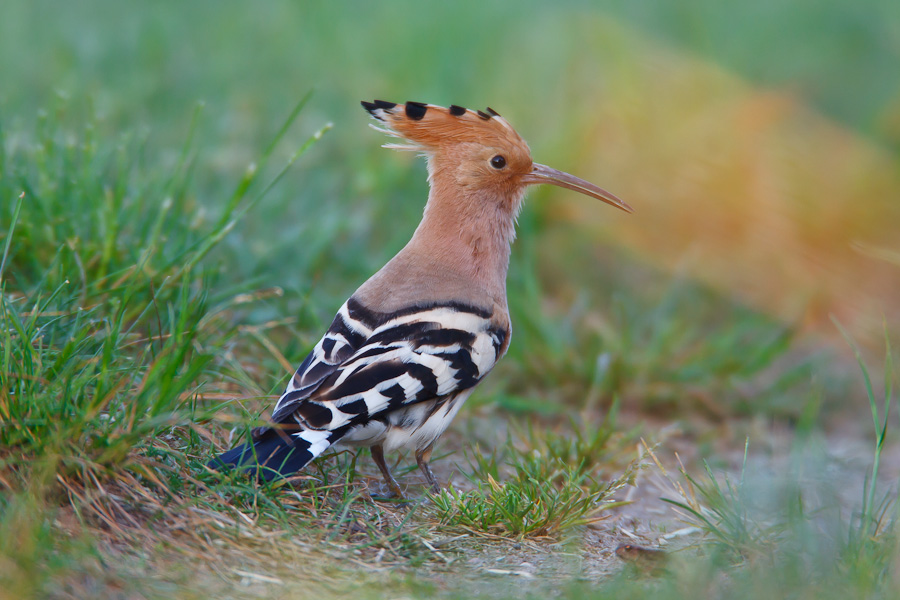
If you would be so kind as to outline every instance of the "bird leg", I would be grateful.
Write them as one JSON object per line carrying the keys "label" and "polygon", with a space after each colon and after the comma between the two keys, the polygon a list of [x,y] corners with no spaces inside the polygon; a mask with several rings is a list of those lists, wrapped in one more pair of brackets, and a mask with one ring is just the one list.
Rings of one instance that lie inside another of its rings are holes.
{"label": "bird leg", "polygon": [[383,447],[379,444],[370,447],[371,454],[374,461],[381,472],[383,477],[393,496],[401,500],[405,497],[399,485],[392,475],[385,460],[383,452]]}
{"label": "bird leg", "polygon": [[429,445],[428,447],[421,450],[417,450],[416,455],[417,464],[424,475],[431,488],[431,491],[435,494],[440,494],[441,490],[428,463],[432,455],[433,445]]}

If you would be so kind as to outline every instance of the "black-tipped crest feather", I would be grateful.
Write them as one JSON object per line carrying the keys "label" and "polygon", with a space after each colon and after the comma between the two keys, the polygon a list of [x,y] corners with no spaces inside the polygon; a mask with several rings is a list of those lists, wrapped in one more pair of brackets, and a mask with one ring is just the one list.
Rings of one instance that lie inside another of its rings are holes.
{"label": "black-tipped crest feather", "polygon": [[413,120],[421,120],[425,115],[427,111],[427,105],[424,103],[411,101],[407,101],[405,105],[405,112],[408,117]]}

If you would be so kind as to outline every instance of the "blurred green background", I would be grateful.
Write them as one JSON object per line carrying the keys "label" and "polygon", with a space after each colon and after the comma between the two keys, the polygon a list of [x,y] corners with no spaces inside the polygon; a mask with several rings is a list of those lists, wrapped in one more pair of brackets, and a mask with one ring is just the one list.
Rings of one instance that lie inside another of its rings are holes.
{"label": "blurred green background", "polygon": [[[640,211],[633,220],[592,205],[601,235],[622,229],[647,262],[672,266],[698,242],[706,254],[726,255],[726,264],[696,265],[701,278],[732,291],[742,285],[727,276],[736,261],[753,263],[753,254],[717,244],[716,235],[732,236],[736,221],[756,222],[758,216],[746,213],[745,190],[757,184],[733,152],[768,155],[775,182],[767,182],[777,196],[765,210],[788,212],[786,227],[801,229],[770,241],[788,247],[798,238],[803,250],[821,236],[840,246],[855,241],[831,229],[850,219],[857,239],[882,244],[885,216],[896,217],[897,171],[900,124],[900,9],[894,1],[754,2],[479,2],[425,3],[225,2],[79,3],[8,0],[0,10],[0,110],[8,131],[65,101],[67,110],[96,115],[107,131],[140,131],[150,155],[180,147],[196,102],[205,103],[198,134],[201,169],[196,169],[198,203],[214,213],[235,174],[242,172],[304,92],[315,87],[316,96],[283,152],[328,120],[336,128],[231,242],[237,249],[230,261],[251,273],[263,269],[284,283],[305,277],[302,269],[320,249],[301,249],[308,227],[331,230],[348,244],[345,251],[369,257],[348,278],[353,281],[376,268],[405,242],[418,215],[425,192],[422,164],[375,149],[381,137],[367,129],[358,100],[378,98],[497,108],[531,143],[536,159],[590,178],[625,197]],[[790,104],[774,135],[781,140],[794,129],[843,128],[850,139],[822,141],[809,134],[799,148],[757,139],[770,136],[770,119],[757,123],[752,99],[768,92]],[[828,156],[840,154],[837,171],[846,170],[848,145],[874,146],[879,157],[851,158],[852,172],[819,188],[798,178],[835,178]],[[843,213],[815,226],[822,204],[857,205],[862,194],[869,217]],[[793,318],[820,295],[814,289],[773,307],[782,317]],[[890,180],[875,188],[847,182],[869,177],[870,170]],[[782,173],[782,166],[807,163],[809,174]],[[722,181],[696,180],[713,169]],[[812,125],[807,110],[825,117]],[[750,125],[738,124],[749,110]]]}
{"label": "blurred green background", "polygon": [[685,2],[522,2],[384,3],[266,2],[251,6],[240,2],[156,2],[136,5],[112,2],[23,2],[5,1],[1,26],[4,97],[10,106],[45,101],[53,90],[96,95],[114,118],[149,121],[164,131],[198,97],[209,103],[212,114],[223,114],[221,129],[238,132],[243,121],[255,132],[268,113],[283,111],[285,103],[315,84],[321,105],[343,113],[356,99],[375,95],[410,96],[480,105],[487,101],[516,110],[521,119],[535,119],[547,110],[591,101],[571,93],[601,91],[625,46],[667,46],[670,52],[690,54],[717,64],[757,85],[789,88],[829,116],[878,139],[896,144],[900,133],[889,125],[900,103],[900,9],[891,0],[850,3],[835,0],[749,3],[696,0]]}
{"label": "blurred green background", "polygon": [[[308,89],[316,94],[276,151],[282,161],[325,122],[335,127],[230,235],[209,261],[221,271],[224,288],[245,291],[277,285],[287,292],[240,318],[253,322],[299,314],[300,339],[286,352],[292,361],[302,355],[339,303],[404,244],[418,221],[427,190],[422,160],[378,149],[384,137],[370,130],[358,100],[377,98],[496,108],[529,140],[535,159],[587,178],[623,197],[638,210],[632,217],[556,189],[535,191],[522,217],[509,283],[517,331],[510,379],[550,377],[544,389],[556,389],[578,372],[574,388],[599,376],[597,357],[608,353],[635,364],[610,378],[630,380],[638,370],[651,382],[691,379],[690,372],[739,372],[747,344],[763,353],[782,346],[781,325],[833,335],[828,315],[835,314],[863,338],[878,338],[882,314],[897,314],[896,222],[900,222],[900,5],[896,2],[606,2],[385,2],[30,2],[10,0],[0,8],[0,119],[10,154],[26,150],[41,119],[64,122],[79,140],[83,130],[137,149],[140,162],[156,173],[175,169],[198,102],[203,105],[190,146],[191,167],[185,202],[194,230],[216,220],[238,180]],[[2,199],[4,215],[12,209],[9,194]],[[163,202],[149,193],[141,202]],[[517,393],[528,385],[506,383]]]}

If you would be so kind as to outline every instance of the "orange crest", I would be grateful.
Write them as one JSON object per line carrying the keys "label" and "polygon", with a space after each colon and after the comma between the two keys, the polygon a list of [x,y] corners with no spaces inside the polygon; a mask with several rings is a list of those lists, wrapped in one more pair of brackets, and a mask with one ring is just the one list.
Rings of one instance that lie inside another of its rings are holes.
{"label": "orange crest", "polygon": [[449,108],[409,101],[402,105],[380,100],[372,102],[361,102],[362,106],[376,119],[385,124],[384,128],[374,127],[386,134],[406,140],[410,144],[386,144],[390,148],[427,152],[432,152],[462,143],[476,143],[480,145],[517,148],[530,154],[527,144],[504,118],[492,109],[487,107],[487,112],[469,110],[452,104]]}

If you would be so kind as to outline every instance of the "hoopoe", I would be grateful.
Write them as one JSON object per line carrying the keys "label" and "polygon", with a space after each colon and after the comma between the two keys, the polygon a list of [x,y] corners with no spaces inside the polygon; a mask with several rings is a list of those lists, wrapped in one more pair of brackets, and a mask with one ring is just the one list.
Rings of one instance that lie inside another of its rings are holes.
{"label": "hoopoe", "polygon": [[232,449],[210,462],[212,468],[239,468],[252,471],[269,480],[293,474],[332,446],[367,447],[393,495],[404,496],[384,459],[384,453],[405,447],[414,449],[417,463],[433,492],[441,490],[428,464],[434,445],[474,389],[507,351],[511,332],[506,293],[506,280],[517,215],[529,185],[546,183],[574,190],[632,213],[632,208],[609,192],[569,174],[533,162],[528,145],[496,110],[474,111],[453,105],[448,108],[416,102],[397,104],[378,100],[361,104],[382,126],[374,128],[403,141],[386,147],[419,152],[426,156],[430,191],[422,219],[408,244],[341,306],[329,329],[296,371],[273,410],[270,426],[254,429],[250,443]]}

